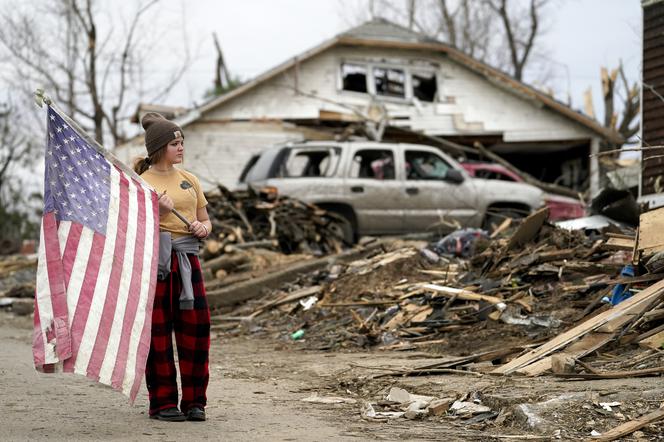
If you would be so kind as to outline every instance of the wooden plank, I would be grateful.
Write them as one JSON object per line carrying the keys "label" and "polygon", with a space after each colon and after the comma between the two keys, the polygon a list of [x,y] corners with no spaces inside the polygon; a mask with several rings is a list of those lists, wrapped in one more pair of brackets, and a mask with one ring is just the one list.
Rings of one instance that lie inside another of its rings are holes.
{"label": "wooden plank", "polygon": [[639,308],[651,302],[657,297],[661,298],[664,293],[664,281],[659,281],[641,292],[626,300],[616,306],[612,309],[597,315],[577,326],[561,334],[539,347],[518,358],[515,359],[491,372],[495,374],[509,374],[521,368],[531,364],[568,345],[577,339],[598,328],[612,320],[621,317],[626,313],[630,313]]}
{"label": "wooden plank", "polygon": [[300,289],[290,293],[283,297],[264,304],[256,309],[248,318],[253,318],[257,316],[264,311],[268,309],[276,307],[280,305],[302,299],[303,298],[320,294],[323,290],[321,286],[313,286]]}
{"label": "wooden plank", "polygon": [[660,331],[660,332],[654,335],[639,341],[639,346],[643,348],[647,348],[657,350],[661,350],[664,343],[664,331]]}
{"label": "wooden plank", "polygon": [[616,238],[609,238],[602,246],[603,249],[612,250],[618,250],[633,251],[635,243],[634,239]]}
{"label": "wooden plank", "polygon": [[[562,352],[576,359],[581,358],[597,350],[612,341],[615,336],[615,331],[620,330],[622,327],[633,319],[634,315],[623,315],[608,322],[605,326],[613,332],[600,332],[601,327],[595,331],[586,335],[572,344]],[[547,356],[539,361],[517,370],[517,373],[529,376],[538,376],[552,369],[552,361],[551,356]]]}
{"label": "wooden plank", "polygon": [[441,286],[436,284],[422,284],[421,287],[427,289],[434,291],[439,294],[450,298],[454,296],[458,299],[476,301],[485,301],[495,305],[505,304],[505,300],[494,296],[484,295],[461,289],[450,287]]}
{"label": "wooden plank", "polygon": [[[575,359],[583,357],[611,342],[614,337],[614,333],[590,333],[571,345],[562,353]],[[548,356],[540,360],[516,371],[516,373],[528,376],[538,376],[552,369],[552,356]]]}
{"label": "wooden plank", "polygon": [[555,376],[568,379],[599,380],[600,379],[617,379],[641,377],[655,376],[664,373],[664,367],[654,367],[645,369],[625,371],[601,372],[597,371],[594,373],[555,373]]}
{"label": "wooden plank", "polygon": [[661,408],[653,412],[649,413],[631,421],[622,424],[604,433],[598,437],[591,439],[594,440],[604,442],[612,441],[630,434],[648,425],[664,419],[664,408]]}
{"label": "wooden plank", "polygon": [[548,216],[548,208],[543,208],[533,213],[524,219],[510,239],[505,250],[510,250],[516,247],[522,246],[535,238]]}
{"label": "wooden plank", "polygon": [[664,250],[664,207],[643,213],[640,216],[638,242],[638,249],[641,251],[648,250],[648,255],[660,250]]}

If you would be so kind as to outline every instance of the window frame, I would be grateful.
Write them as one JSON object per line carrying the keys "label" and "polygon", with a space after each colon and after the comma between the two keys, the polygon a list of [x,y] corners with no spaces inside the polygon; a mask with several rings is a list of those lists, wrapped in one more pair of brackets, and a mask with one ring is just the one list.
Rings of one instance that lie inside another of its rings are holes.
{"label": "window frame", "polygon": [[438,182],[445,181],[445,178],[433,178],[435,177],[427,178],[409,179],[407,171],[405,169],[406,165],[408,162],[408,153],[424,153],[435,156],[445,164],[448,166],[447,170],[456,170],[454,166],[443,156],[438,153],[427,150],[414,148],[409,148],[404,149],[404,167],[405,181],[423,181]]}
{"label": "window frame", "polygon": [[[353,150],[348,160],[350,162],[347,168],[344,178],[352,180],[369,180],[373,182],[396,182],[400,180],[399,170],[398,166],[399,160],[398,161],[399,154],[394,149],[368,146],[360,146]],[[352,176],[353,168],[353,164],[357,155],[363,152],[378,152],[376,153],[387,152],[390,156],[391,154],[394,171],[394,178],[384,178],[380,179],[373,177]]]}
{"label": "window frame", "polygon": [[[434,67],[422,66],[412,66],[391,62],[380,62],[362,61],[351,59],[340,59],[337,64],[337,91],[341,94],[345,94],[363,96],[367,95],[383,101],[400,103],[417,101],[424,104],[435,104],[441,102],[441,94],[439,70]],[[404,72],[404,83],[405,93],[403,98],[378,94],[376,90],[376,84],[374,74],[374,68],[400,70]],[[360,66],[366,69],[367,92],[362,92],[343,89],[343,64]],[[423,101],[415,97],[412,78],[413,74],[417,74],[424,75],[433,74],[436,86],[436,93],[433,101]]]}
{"label": "window frame", "polygon": [[[327,179],[336,177],[338,172],[342,154],[340,146],[304,146],[306,147],[298,146],[293,146],[289,148],[287,153],[281,161],[282,163],[279,168],[279,178],[290,179],[304,179],[308,178],[321,179]],[[336,160],[332,170],[331,170],[329,174],[322,176],[301,176],[283,175],[283,171],[287,169],[287,164],[290,159],[302,152],[322,152],[327,151],[331,160]]]}

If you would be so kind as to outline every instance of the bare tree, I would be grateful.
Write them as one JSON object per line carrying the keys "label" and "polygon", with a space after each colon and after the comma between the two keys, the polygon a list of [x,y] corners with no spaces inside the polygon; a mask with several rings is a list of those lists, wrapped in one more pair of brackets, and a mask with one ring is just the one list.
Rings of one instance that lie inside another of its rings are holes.
{"label": "bare tree", "polygon": [[499,16],[502,23],[510,53],[513,75],[518,80],[522,80],[524,68],[529,59],[537,36],[539,31],[541,9],[547,2],[547,0],[530,0],[527,14],[518,14],[515,19],[512,18],[508,9],[508,0],[486,0],[486,2],[495,13]]}
{"label": "bare tree", "polygon": [[503,0],[374,0],[373,4],[375,15],[394,21],[429,37],[440,40],[479,60],[487,63],[499,69],[509,71],[516,79],[523,80],[525,68],[532,60],[539,37],[543,31],[542,23],[543,9],[552,0],[529,0],[529,8],[521,8],[519,2]]}
{"label": "bare tree", "polygon": [[29,156],[33,147],[33,145],[26,137],[22,135],[17,125],[16,112],[9,104],[5,103],[0,104],[0,207],[5,207],[10,203],[11,195],[15,189],[10,185],[13,178],[12,170],[15,166],[24,164],[31,159]]}
{"label": "bare tree", "polygon": [[[105,134],[110,134],[115,145],[125,139],[124,124],[140,100],[145,98],[138,89],[139,79],[144,61],[140,58],[139,43],[154,45],[145,35],[140,33],[142,22],[151,9],[160,0],[146,0],[138,3],[129,21],[119,31],[117,23],[109,22],[109,16],[96,0],[60,0],[42,7],[41,13],[8,11],[0,15],[0,43],[14,60],[15,77],[20,83],[30,79],[31,86],[42,85],[51,96],[65,107],[71,116],[81,121],[86,128],[94,131],[95,137],[102,144]],[[180,80],[188,65],[188,52],[185,46],[185,56],[179,60],[169,81],[150,91],[150,100],[164,95]]]}

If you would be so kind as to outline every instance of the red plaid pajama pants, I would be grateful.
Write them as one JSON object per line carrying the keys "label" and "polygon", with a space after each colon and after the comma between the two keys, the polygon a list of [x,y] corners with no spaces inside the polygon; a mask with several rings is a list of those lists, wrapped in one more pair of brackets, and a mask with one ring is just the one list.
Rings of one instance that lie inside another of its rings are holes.
{"label": "red plaid pajama pants", "polygon": [[165,279],[157,282],[152,319],[151,343],[146,370],[146,381],[149,394],[150,407],[149,412],[151,416],[161,410],[178,406],[178,387],[171,334],[175,333],[182,390],[180,408],[185,414],[191,406],[206,407],[206,393],[209,377],[210,317],[199,259],[195,254],[187,255],[191,264],[194,296],[194,310],[179,310],[179,296],[181,285],[177,256],[172,253],[171,273]]}

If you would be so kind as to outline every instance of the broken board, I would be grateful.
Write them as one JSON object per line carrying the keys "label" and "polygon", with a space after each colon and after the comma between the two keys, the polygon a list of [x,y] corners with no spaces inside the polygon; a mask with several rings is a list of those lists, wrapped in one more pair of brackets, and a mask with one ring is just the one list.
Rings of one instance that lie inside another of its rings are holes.
{"label": "broken board", "polygon": [[664,208],[662,208],[646,212],[640,215],[639,232],[637,242],[637,249],[645,256],[649,256],[664,250]]}
{"label": "broken board", "polygon": [[520,357],[515,359],[491,372],[494,374],[510,374],[520,369],[536,362],[570,344],[585,335],[595,330],[605,324],[617,318],[621,317],[626,313],[631,313],[638,309],[650,304],[656,298],[661,298],[664,293],[664,281],[661,281],[651,286],[629,299],[624,301],[613,308],[604,312],[557,336],[553,339]]}

